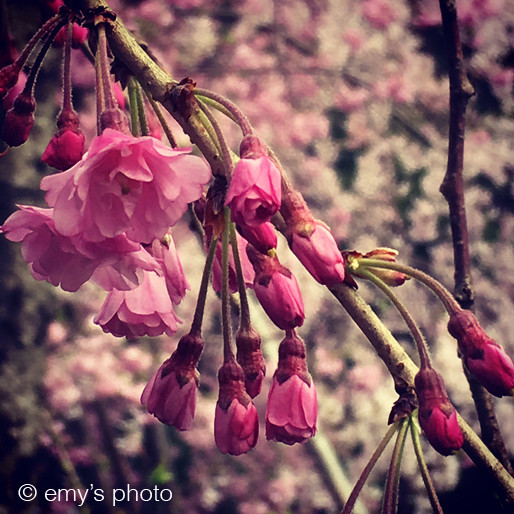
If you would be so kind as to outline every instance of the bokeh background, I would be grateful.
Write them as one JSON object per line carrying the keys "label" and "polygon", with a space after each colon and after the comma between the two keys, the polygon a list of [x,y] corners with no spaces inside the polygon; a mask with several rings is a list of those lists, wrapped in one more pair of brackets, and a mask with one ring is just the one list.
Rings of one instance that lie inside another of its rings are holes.
{"label": "bokeh background", "polygon": [[[242,457],[223,456],[214,445],[213,424],[217,390],[216,372],[222,361],[219,299],[210,291],[204,325],[205,351],[200,362],[201,386],[193,429],[183,433],[157,423],[138,403],[144,385],[190,325],[204,259],[203,249],[186,218],[172,230],[191,289],[177,311],[184,324],[174,338],[116,339],[92,323],[106,293],[88,283],[73,295],[31,278],[18,246],[0,237],[0,512],[90,512],[94,513],[143,512],[256,514],[337,512],[387,428],[387,417],[396,397],[392,379],[368,342],[330,294],[307,274],[281,240],[279,257],[298,277],[306,307],[306,322],[298,332],[308,346],[309,367],[318,387],[320,432],[312,442],[292,447],[265,441],[263,422],[257,447]],[[331,227],[341,249],[369,250],[383,245],[399,250],[399,260],[428,272],[453,288],[453,260],[447,205],[438,190],[446,168],[448,117],[447,64],[437,0],[111,0],[110,5],[174,78],[192,77],[198,85],[229,97],[247,114],[258,133],[274,149],[316,215]],[[477,316],[486,330],[513,355],[514,169],[513,148],[514,4],[512,0],[464,0],[457,2],[468,75],[476,93],[468,107],[464,170]],[[18,203],[44,205],[39,180],[53,171],[39,160],[55,129],[55,118],[61,105],[61,50],[52,49],[38,78],[36,124],[27,143],[0,158],[0,222],[4,222]],[[436,299],[412,280],[397,291],[425,332],[437,368],[444,376],[452,400],[465,419],[478,430],[476,416],[454,342],[446,331],[447,315]],[[442,458],[423,441],[423,448],[445,512],[502,512],[491,487],[463,453]],[[51,488],[161,487],[174,491],[171,503],[131,502],[114,507],[108,502],[88,502],[80,511],[75,502],[20,502],[15,491],[23,483],[32,483],[41,491]],[[44,0],[3,0],[2,17],[20,50],[50,12]],[[78,49],[73,52],[74,101],[89,143],[95,134],[94,68]],[[399,512],[430,513],[411,443],[407,442],[402,469]],[[281,335],[252,297],[252,316],[263,341],[268,370],[262,393],[255,401],[262,422]],[[381,293],[360,282],[359,290],[415,360],[415,348],[402,321]],[[362,493],[360,512],[379,512],[391,449],[380,460]],[[514,413],[512,399],[494,400],[509,453],[514,454]],[[235,151],[239,134],[233,124],[221,123]],[[173,131],[181,145],[190,144],[176,124]]]}

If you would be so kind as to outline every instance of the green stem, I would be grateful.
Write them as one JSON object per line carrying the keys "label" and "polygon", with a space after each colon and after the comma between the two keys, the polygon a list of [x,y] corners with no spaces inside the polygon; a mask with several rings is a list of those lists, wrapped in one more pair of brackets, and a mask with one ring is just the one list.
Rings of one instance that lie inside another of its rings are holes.
{"label": "green stem", "polygon": [[240,127],[242,131],[244,136],[248,135],[253,133],[253,129],[249,120],[235,104],[226,98],[220,95],[210,91],[200,88],[195,89],[195,94],[204,97],[208,98],[214,101],[227,109],[231,114],[232,112],[232,117]]}
{"label": "green stem", "polygon": [[216,135],[216,140],[221,151],[221,153],[225,170],[225,176],[229,181],[232,176],[234,168],[230,152],[226,140],[222,131],[218,123],[215,118],[210,111],[209,108],[200,101],[199,104],[200,108],[207,118],[210,124],[213,128]]}
{"label": "green stem", "polygon": [[219,238],[213,235],[209,248],[202,276],[199,292],[198,294],[197,303],[191,328],[190,333],[201,335],[201,328],[204,312],[205,304],[211,271],[218,239]]}
{"label": "green stem", "polygon": [[443,511],[439,502],[435,488],[430,476],[429,472],[423,453],[421,446],[418,427],[417,426],[414,418],[411,414],[410,419],[410,425],[413,444],[419,467],[427,493],[434,513],[443,514]]}
{"label": "green stem", "polygon": [[223,343],[223,347],[224,363],[235,359],[231,344],[232,336],[230,313],[229,275],[229,227],[231,223],[230,218],[230,210],[226,207],[224,208],[225,220],[225,226],[222,237],[222,289],[221,293],[222,309],[222,321]]}
{"label": "green stem", "polygon": [[110,67],[108,59],[107,40],[105,27],[105,23],[99,23],[97,27],[98,35],[98,54],[100,62],[100,71],[104,94],[105,105],[107,109],[115,109],[116,104],[112,87]]}
{"label": "green stem", "polygon": [[416,279],[432,290],[439,298],[449,312],[456,310],[460,310],[460,306],[449,291],[439,282],[429,275],[419,270],[403,264],[375,259],[362,258],[357,260],[358,267],[381,268],[395,270],[403,273]]}
{"label": "green stem", "polygon": [[129,106],[130,106],[131,131],[133,136],[136,137],[140,136],[140,128],[139,111],[137,103],[137,82],[135,78],[131,76],[128,81]]}
{"label": "green stem", "polygon": [[198,94],[196,89],[193,91],[195,95],[199,101],[214,108],[229,118],[237,124],[237,120],[233,114],[224,106],[218,102],[211,98]]}
{"label": "green stem", "polygon": [[362,472],[349,497],[341,514],[350,514],[352,511],[356,501],[370,473],[387,446],[389,442],[398,428],[399,422],[398,421],[391,425],[387,432]]}
{"label": "green stem", "polygon": [[405,306],[387,284],[372,272],[365,269],[360,269],[358,272],[361,276],[375,284],[390,300],[397,309],[405,321],[416,343],[420,359],[420,364],[422,368],[430,367],[430,360],[425,339],[420,330],[416,322],[412,317],[410,313]]}
{"label": "green stem", "polygon": [[235,263],[236,273],[238,284],[238,288],[240,299],[241,309],[240,328],[248,330],[251,328],[250,313],[243,272],[237,239],[237,235],[235,225],[234,223],[230,223],[230,234],[232,250]]}
{"label": "green stem", "polygon": [[153,98],[151,94],[143,86],[143,89],[149,102],[157,117],[170,144],[171,148],[175,148],[178,146],[167,121],[165,118],[159,105]]}
{"label": "green stem", "polygon": [[71,52],[72,46],[73,24],[73,20],[71,17],[68,22],[64,47],[63,79],[63,110],[72,111],[72,100],[71,93],[72,89],[71,70]]}
{"label": "green stem", "polygon": [[136,94],[137,106],[141,131],[141,136],[148,136],[150,133],[146,115],[145,108],[141,91],[141,86],[136,80]]}
{"label": "green stem", "polygon": [[409,422],[409,418],[400,419],[400,426],[395,446],[392,454],[391,459],[385,493],[384,494],[383,514],[392,514],[397,511],[398,501],[398,491],[399,487],[401,463],[404,449]]}

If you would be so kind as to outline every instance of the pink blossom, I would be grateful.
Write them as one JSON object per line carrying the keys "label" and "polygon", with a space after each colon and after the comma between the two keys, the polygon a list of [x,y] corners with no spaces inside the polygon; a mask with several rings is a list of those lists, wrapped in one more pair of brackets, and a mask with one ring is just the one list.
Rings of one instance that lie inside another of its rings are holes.
{"label": "pink blossom", "polygon": [[188,430],[192,423],[196,405],[196,397],[198,386],[195,380],[191,380],[181,385],[177,379],[177,375],[171,368],[170,360],[168,359],[161,366],[146,386],[143,391],[141,398],[141,403],[147,407],[149,413],[154,415],[161,422],[175,427],[180,430]]}
{"label": "pink blossom", "polygon": [[306,382],[299,375],[293,375],[281,384],[275,376],[269,392],[266,415],[266,439],[277,441],[290,445],[300,442],[304,442],[315,435],[316,431],[317,409],[317,395],[315,385],[311,380],[310,384]]}
{"label": "pink blossom", "polygon": [[432,368],[422,367],[415,378],[415,387],[419,403],[419,411],[418,416],[420,425],[433,448],[441,454],[446,456],[460,449],[464,443],[463,435],[459,426],[455,410],[448,398],[442,376]]}
{"label": "pink blossom", "polygon": [[223,409],[218,403],[216,407],[214,427],[215,441],[218,448],[223,454],[239,455],[244,454],[254,447],[257,441],[259,428],[257,410],[250,400],[246,406],[236,398],[234,398],[227,409]]}
{"label": "pink blossom", "polygon": [[141,403],[147,407],[149,413],[153,415],[162,422],[175,427],[180,430],[186,430],[190,428],[194,415],[198,385],[198,375],[196,367],[203,349],[204,343],[200,336],[194,333],[189,333],[181,338],[175,351],[161,366],[145,387],[141,397]]}
{"label": "pink blossom", "polygon": [[9,240],[22,242],[22,252],[24,259],[28,262],[31,273],[36,280],[45,280],[56,286],[60,285],[65,291],[75,291],[91,277],[102,287],[108,290],[114,287],[129,289],[138,284],[144,270],[154,270],[158,268],[158,264],[140,245],[129,240],[123,235],[97,243],[85,242],[80,236],[72,237],[65,237],[56,230],[53,218],[53,210],[29,206],[19,206],[19,210],[12,214],[0,228]]}
{"label": "pink blossom", "polygon": [[375,29],[386,29],[392,22],[396,20],[397,16],[396,14],[397,8],[390,0],[365,0],[362,4],[362,15]]}
{"label": "pink blossom", "polygon": [[204,185],[210,178],[209,168],[202,159],[187,154],[188,150],[175,150],[165,146],[153,137],[136,138],[107,128],[102,134],[94,139],[89,150],[77,164],[65,172],[46,177],[41,181],[41,188],[47,191],[46,199],[48,204],[53,207],[56,228],[62,235],[71,236],[80,234],[88,241],[99,241],[126,232],[127,237],[134,241],[148,243],[163,237],[167,230],[178,221],[187,208],[188,203],[200,197]]}
{"label": "pink blossom", "polygon": [[459,309],[451,312],[448,327],[450,334],[457,339],[459,349],[466,366],[482,385],[492,394],[499,397],[514,395],[514,364],[509,356],[495,340],[488,336],[470,311]]}
{"label": "pink blossom", "polygon": [[80,161],[84,152],[85,141],[85,137],[82,131],[66,130],[59,130],[51,139],[41,158],[41,160],[50,166],[60,170],[66,170]]}
{"label": "pink blossom", "polygon": [[171,233],[168,232],[162,240],[154,240],[151,245],[147,250],[156,260],[160,265],[166,284],[169,296],[174,304],[179,304],[190,287],[183,270]]}
{"label": "pink blossom", "polygon": [[271,248],[276,248],[278,243],[276,230],[270,222],[266,222],[256,226],[238,225],[238,229],[244,239],[254,246],[258,250],[262,253],[267,253]]}
{"label": "pink blossom", "polygon": [[12,147],[16,147],[21,145],[27,141],[34,123],[34,112],[36,105],[35,99],[31,91],[26,93],[24,89],[15,99],[12,108],[8,110],[5,116],[2,128],[1,139],[8,145]]}
{"label": "pink blossom", "polygon": [[152,272],[144,272],[143,280],[139,286],[129,291],[112,290],[108,295],[99,314],[95,317],[94,322],[102,327],[103,331],[108,332],[118,337],[124,337],[132,338],[147,335],[154,338],[165,333],[170,336],[174,334],[178,328],[176,323],[181,323],[174,311],[172,302],[169,296],[164,278],[156,273]]}
{"label": "pink blossom", "polygon": [[242,158],[236,166],[227,194],[225,204],[231,208],[232,220],[240,225],[256,226],[267,221],[278,211],[281,201],[281,177],[280,172],[274,163],[265,155],[258,158]]}
{"label": "pink blossom", "polygon": [[230,356],[223,364],[218,371],[219,395],[215,413],[214,427],[216,444],[221,452],[226,454],[239,455],[245,453],[256,445],[258,434],[258,419],[257,412],[250,398],[246,392],[244,383],[245,377],[242,367]]}
{"label": "pink blossom", "polygon": [[331,233],[322,222],[315,221],[314,226],[311,225],[312,233],[309,229],[310,234],[298,232],[293,232],[290,237],[290,245],[291,249],[305,267],[318,282],[324,285],[332,285],[344,281],[345,271],[344,260]]}
{"label": "pink blossom", "polygon": [[259,302],[273,323],[283,330],[291,329],[302,325],[305,318],[303,299],[295,276],[285,267],[281,265],[276,256],[271,257],[258,253],[253,248],[248,247],[248,255],[255,269],[254,290]]}

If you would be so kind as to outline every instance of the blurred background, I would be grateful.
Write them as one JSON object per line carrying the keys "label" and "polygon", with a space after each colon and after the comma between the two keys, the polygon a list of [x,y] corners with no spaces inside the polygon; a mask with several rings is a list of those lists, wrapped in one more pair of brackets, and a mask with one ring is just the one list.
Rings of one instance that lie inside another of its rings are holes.
{"label": "blurred background", "polygon": [[[0,512],[115,513],[145,512],[254,514],[277,513],[333,513],[339,509],[387,429],[389,411],[396,398],[393,381],[368,342],[334,298],[305,272],[282,239],[278,250],[281,262],[292,269],[300,283],[306,309],[306,322],[298,332],[307,344],[309,368],[319,391],[319,434],[309,443],[292,447],[265,441],[263,420],[267,393],[277,361],[277,348],[282,336],[251,297],[253,322],[263,340],[268,372],[261,395],[255,401],[261,421],[260,439],[251,453],[238,457],[222,455],[214,445],[213,424],[217,392],[217,370],[223,360],[219,302],[214,292],[209,292],[204,329],[206,345],[200,364],[201,386],[192,430],[183,433],[160,424],[138,403],[143,387],[190,326],[204,260],[204,251],[186,217],[172,231],[191,289],[176,311],[184,323],[174,337],[125,340],[106,334],[92,322],[106,294],[89,283],[72,295],[31,277],[18,245],[0,237]],[[448,117],[447,64],[437,0],[112,0],[110,6],[177,81],[190,76],[200,86],[229,97],[249,117],[258,134],[274,149],[315,214],[330,226],[341,248],[366,252],[383,245],[399,250],[399,261],[418,267],[453,288],[453,257],[447,205],[438,190],[446,169]],[[471,0],[457,2],[468,76],[476,92],[468,107],[464,171],[477,317],[488,332],[514,356],[514,278],[514,193],[513,124],[514,4],[513,0]],[[61,48],[50,50],[36,84],[36,122],[28,142],[0,158],[0,222],[4,221],[19,204],[45,205],[39,182],[44,175],[55,172],[39,160],[54,131],[61,102]],[[438,300],[411,280],[397,291],[427,336],[435,366],[443,375],[453,403],[468,422],[478,431],[476,416],[455,343],[446,330],[447,317]],[[445,459],[421,441],[445,513],[502,512],[492,488],[463,452]],[[19,51],[51,12],[44,0],[2,0],[2,30],[8,29]],[[95,135],[94,68],[78,48],[73,51],[73,97],[88,144]],[[430,513],[411,443],[407,441],[402,468],[399,513]],[[358,289],[416,362],[415,347],[402,320],[380,293],[361,281]],[[387,449],[361,494],[360,512],[379,512],[391,448]],[[113,507],[109,491],[129,486],[138,490],[156,487],[173,491],[171,502],[125,502]],[[76,501],[45,501],[42,492],[51,488],[103,489],[106,501],[94,501],[92,491],[81,509]],[[514,453],[514,415],[512,398],[494,401],[509,453]],[[16,497],[19,485],[33,483],[40,493],[33,503],[23,503]],[[239,135],[234,125],[222,120],[233,150],[238,149]],[[176,124],[173,134],[184,147],[191,143]]]}

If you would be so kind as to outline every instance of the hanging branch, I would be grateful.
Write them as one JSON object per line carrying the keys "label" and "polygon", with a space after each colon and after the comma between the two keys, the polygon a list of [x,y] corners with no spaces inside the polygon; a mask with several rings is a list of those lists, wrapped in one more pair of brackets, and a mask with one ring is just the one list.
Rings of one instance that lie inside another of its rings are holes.
{"label": "hanging branch", "polygon": [[[473,305],[474,299],[471,277],[471,265],[463,183],[463,166],[465,123],[465,114],[468,102],[474,91],[466,76],[463,58],[455,0],[440,0],[443,29],[448,56],[450,93],[450,113],[447,170],[440,189],[448,204],[449,208],[454,254],[455,273],[454,277],[455,283],[454,295],[462,308],[469,308]],[[477,381],[466,372],[466,374],[479,419],[483,440],[499,459],[512,476],[513,471],[495,413],[491,396]]]}
{"label": "hanging branch", "polygon": [[[198,118],[198,114],[201,110],[194,96],[192,82],[184,81],[180,84],[160,68],[137,43],[118,18],[108,28],[108,36],[111,49],[116,58],[120,59],[146,90],[150,92],[154,99],[162,104],[178,122],[194,144],[196,144],[213,168],[213,173],[219,172],[222,165],[216,147]],[[393,376],[397,375],[412,386],[418,369],[400,345],[367,304],[354,290],[343,283],[330,287],[330,290],[367,337]],[[514,478],[509,475],[501,464],[462,418],[458,416],[460,426],[465,438],[464,448],[476,465],[486,470],[491,476],[498,488],[498,493],[506,502],[514,503]],[[103,0],[77,0],[85,10],[89,8],[108,8],[108,4]]]}

